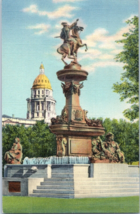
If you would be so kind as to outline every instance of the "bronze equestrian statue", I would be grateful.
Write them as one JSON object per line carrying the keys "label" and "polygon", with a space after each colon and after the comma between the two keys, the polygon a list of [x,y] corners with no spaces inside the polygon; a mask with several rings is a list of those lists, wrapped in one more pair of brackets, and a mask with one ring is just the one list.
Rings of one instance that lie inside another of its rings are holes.
{"label": "bronze equestrian statue", "polygon": [[[77,26],[77,23],[79,19],[77,19],[73,24],[69,25],[65,22],[60,23],[64,26],[63,27],[60,36],[54,38],[58,38],[59,37],[64,40],[63,44],[57,49],[57,52],[62,55],[61,61],[62,60],[66,66],[67,64],[64,59],[66,58],[66,55],[69,59],[73,59],[77,64],[77,53],[79,48],[84,46],[86,47],[85,51],[88,51],[87,44],[82,44],[82,41],[79,35],[79,31],[83,31],[84,28],[82,27]],[[72,36],[70,33],[72,30]]]}

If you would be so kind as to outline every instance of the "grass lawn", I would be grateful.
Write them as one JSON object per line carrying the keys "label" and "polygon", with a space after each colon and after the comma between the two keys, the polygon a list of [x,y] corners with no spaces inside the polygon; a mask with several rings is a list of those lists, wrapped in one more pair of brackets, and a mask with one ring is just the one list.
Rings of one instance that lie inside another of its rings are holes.
{"label": "grass lawn", "polygon": [[74,213],[106,213],[138,213],[139,211],[139,198],[138,196],[128,197],[106,198],[95,198],[73,199],[65,199],[47,198],[29,197],[7,196],[3,196],[3,212],[6,213]]}

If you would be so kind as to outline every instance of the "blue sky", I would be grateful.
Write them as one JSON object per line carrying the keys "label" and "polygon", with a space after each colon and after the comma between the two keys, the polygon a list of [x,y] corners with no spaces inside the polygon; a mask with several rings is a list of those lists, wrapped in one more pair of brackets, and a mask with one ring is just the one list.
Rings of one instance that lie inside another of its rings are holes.
{"label": "blue sky", "polygon": [[[63,69],[64,66],[60,55],[56,53],[56,49],[61,45],[62,40],[54,37],[59,36],[62,28],[61,22],[66,21],[70,24],[79,17],[78,25],[84,27],[84,31],[80,33],[82,41],[87,43],[89,49],[86,53],[83,48],[79,49],[78,57],[78,61],[85,70],[89,72],[88,80],[84,82],[84,88],[81,89],[80,102],[82,108],[88,110],[88,117],[118,118],[124,118],[122,112],[130,106],[125,102],[120,102],[119,98],[119,94],[114,93],[112,88],[113,83],[120,82],[120,78],[123,71],[121,63],[115,62],[114,56],[122,50],[122,46],[118,45],[115,41],[121,39],[124,32],[127,32],[130,27],[124,21],[138,14],[138,0],[46,0],[26,0],[22,1],[16,0],[3,0],[2,5],[2,113],[10,116],[13,114],[17,117],[25,118],[27,110],[26,98],[30,97],[30,90],[34,80],[39,73],[39,67],[42,61],[45,68],[45,72],[51,83],[53,90],[53,95],[56,100],[56,112],[59,116],[65,104],[65,98],[62,92],[61,83],[57,78],[56,71]],[[67,63],[70,61],[66,59]]]}

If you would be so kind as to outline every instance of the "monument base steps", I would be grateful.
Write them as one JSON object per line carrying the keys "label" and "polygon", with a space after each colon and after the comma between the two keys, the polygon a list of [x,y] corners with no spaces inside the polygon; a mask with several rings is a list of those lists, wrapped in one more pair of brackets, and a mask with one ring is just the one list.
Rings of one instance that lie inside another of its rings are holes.
{"label": "monument base steps", "polygon": [[[90,170],[87,170],[87,166],[85,167],[76,166],[73,171],[70,167],[66,172],[64,168],[60,169],[56,168],[52,169],[52,177],[49,179],[45,178],[43,183],[42,181],[39,187],[38,185],[31,195],[32,196],[42,197],[71,198],[77,198],[100,197],[113,197],[134,196],[139,195],[139,168],[137,167],[130,168],[127,164],[91,164]],[[91,175],[93,169],[93,177],[89,177],[89,171]],[[56,172],[57,169],[57,174]]]}
{"label": "monument base steps", "polygon": [[55,178],[57,179],[51,178],[49,179],[44,179],[44,182],[41,182],[39,186],[38,185],[36,189],[34,189],[32,194],[29,195],[32,196],[41,197],[72,198],[78,198],[99,197],[113,197],[130,196],[134,196],[139,195],[139,178],[131,178],[127,180],[122,181],[122,178],[114,178],[114,181],[111,181],[108,177],[109,181],[104,181],[104,178],[103,178],[99,180],[92,178],[88,178],[84,179],[84,178],[79,179],[79,178],[71,180],[67,179]]}
{"label": "monument base steps", "polygon": [[[13,173],[11,173],[12,177],[6,177],[3,179],[4,189],[4,195],[17,195],[37,197],[60,198],[83,198],[106,197],[112,197],[135,196],[139,196],[139,167],[131,167],[126,164],[87,164],[83,165],[83,164],[75,165],[55,165],[45,166],[44,169],[46,172],[45,176],[41,178],[33,178],[32,173],[30,178],[19,177],[13,177]],[[21,193],[12,193],[8,192],[8,181],[17,181],[21,182]],[[34,176],[39,176],[39,170],[43,170],[39,165],[37,173],[34,173]],[[10,173],[8,170],[7,174]],[[45,169],[48,168],[48,170]]]}

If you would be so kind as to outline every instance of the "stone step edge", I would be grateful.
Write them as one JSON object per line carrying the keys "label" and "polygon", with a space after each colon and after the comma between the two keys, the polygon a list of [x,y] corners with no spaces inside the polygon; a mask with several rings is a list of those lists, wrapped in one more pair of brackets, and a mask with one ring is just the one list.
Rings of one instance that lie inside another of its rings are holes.
{"label": "stone step edge", "polygon": [[[75,196],[81,195],[85,196],[86,195],[98,196],[103,195],[107,196],[105,195],[124,195],[122,194],[126,195],[125,194],[129,196],[128,194],[132,194],[132,192],[128,192],[122,193],[123,192],[119,193],[99,193],[101,194],[95,193],[90,194],[84,193],[75,193]],[[137,195],[138,194],[139,196],[139,190],[138,192],[134,192],[133,195]]]}
{"label": "stone step edge", "polygon": [[87,183],[96,182],[109,182],[107,181],[112,182],[123,182],[121,183],[128,182],[139,182],[139,179],[135,180],[137,179],[131,180],[126,180],[128,181],[122,180],[117,180],[119,179],[115,180],[111,181],[113,180],[109,181],[111,180],[98,180],[92,179],[94,180],[56,180],[58,181],[50,180],[45,180],[41,182],[46,182],[50,183],[50,182],[54,183],[58,182],[62,183],[65,182],[78,183],[89,182]]}
{"label": "stone step edge", "polygon": [[[45,193],[33,193],[28,196],[33,195],[42,195],[40,194],[45,195],[53,195],[51,196],[55,195],[59,195],[62,196],[62,194],[56,193],[47,193],[49,194]],[[74,196],[74,194],[72,193],[66,193],[63,195],[70,196]]]}
{"label": "stone step edge", "polygon": [[[87,185],[87,182],[83,183],[82,182],[80,183],[69,183],[68,185],[68,182],[59,183],[59,187],[61,185],[71,186],[73,185],[77,186],[77,185],[81,186],[85,185],[83,186],[93,186],[97,185],[98,187],[99,185],[103,186],[101,185],[106,186],[104,185],[108,186],[113,185],[111,186],[116,185],[139,185],[139,182],[121,182],[121,181],[109,183],[107,182],[102,182],[98,181],[100,182],[96,182],[88,183]],[[55,186],[55,183],[51,182],[47,183],[49,182],[42,182],[41,181],[40,186],[44,185],[42,186]]]}
{"label": "stone step edge", "polygon": [[[96,185],[97,188],[98,187],[103,187],[101,188],[106,187],[117,187],[118,189],[119,186],[123,186],[123,184],[119,184],[115,185],[116,184],[112,185],[108,184],[110,185]],[[41,186],[36,186],[39,187],[50,187],[51,186],[55,188],[56,187],[62,187],[62,185],[39,185]],[[63,185],[65,187],[72,187],[76,185],[74,185]],[[131,185],[128,184],[124,184],[126,187]],[[133,184],[138,186],[139,186],[139,184]],[[84,185],[85,188],[85,186],[90,187],[88,186],[90,185]],[[92,185],[94,187],[96,186],[94,185]],[[82,186],[83,186],[83,185],[82,184]],[[91,187],[91,184],[90,186]],[[80,187],[81,187],[81,186],[80,185]],[[140,187],[138,187],[138,188],[139,188]]]}
{"label": "stone step edge", "polygon": [[[67,189],[69,190],[66,189],[56,189],[58,190],[51,189],[47,190],[49,189],[33,189],[36,190],[49,191],[65,191],[63,192],[68,191],[74,191],[72,190]],[[118,191],[119,190],[136,190],[140,188],[117,188]],[[99,189],[90,189],[92,191],[97,190],[101,190]],[[116,190],[117,189],[112,188],[113,189],[109,189],[113,191],[114,190]],[[103,189],[105,191],[109,190],[108,187],[107,189]],[[77,189],[75,190],[77,191],[81,191]],[[82,191],[86,190],[89,190],[87,189],[86,189],[82,190]],[[102,190],[102,188],[100,189]]]}
{"label": "stone step edge", "polygon": [[[41,186],[37,186],[37,188],[43,187],[42,188],[48,187],[49,189],[50,186],[56,188],[59,188],[60,187],[61,189],[62,185],[54,186],[52,185],[48,186],[50,185],[46,186],[48,185],[39,185]],[[70,188],[74,188],[74,185],[66,186],[68,185],[64,186],[62,186],[69,189]],[[63,189],[63,188],[62,187],[62,189]]]}
{"label": "stone step edge", "polygon": [[[53,180],[57,179],[55,180],[60,179],[74,179],[72,180],[78,179],[76,180],[81,179],[79,180],[84,179],[82,180],[87,179],[103,178],[102,179],[106,178],[104,179],[108,178],[106,179],[111,178],[109,179],[116,178],[122,178],[126,179],[139,178],[139,176],[135,177],[130,177],[132,176],[128,177],[130,176],[126,177],[117,177],[119,176],[115,177],[107,177],[101,178],[103,177],[98,177],[94,176],[96,177],[81,178],[73,178],[65,177],[67,178],[63,177],[55,177],[57,178],[53,177],[49,178],[43,178],[48,180],[53,179]],[[56,174],[58,175],[57,172]],[[65,172],[64,174],[66,174]],[[60,173],[59,172],[59,174],[60,174]]]}

